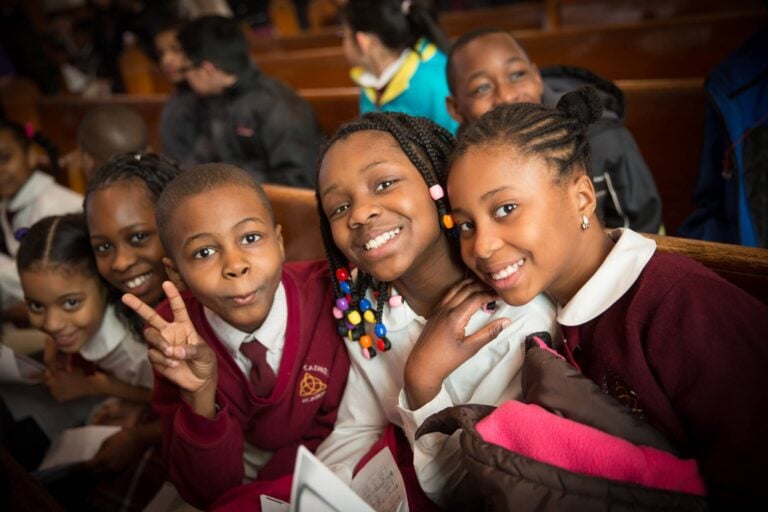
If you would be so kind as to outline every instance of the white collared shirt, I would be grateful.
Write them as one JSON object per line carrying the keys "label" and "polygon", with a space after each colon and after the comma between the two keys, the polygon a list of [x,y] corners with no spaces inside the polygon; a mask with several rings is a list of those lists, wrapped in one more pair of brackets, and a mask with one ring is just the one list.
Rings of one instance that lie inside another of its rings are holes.
{"label": "white collared shirt", "polygon": [[240,351],[240,345],[256,340],[267,348],[267,362],[277,376],[278,375],[284,347],[288,312],[285,288],[281,281],[276,290],[271,308],[261,327],[251,333],[244,332],[234,327],[208,308],[204,308],[204,314],[209,324],[219,340],[223,343],[234,360],[245,375],[249,377],[252,364],[249,358]]}
{"label": "white collared shirt", "polygon": [[99,329],[78,352],[85,359],[94,363],[100,368],[124,383],[152,389],[153,383],[153,377],[151,365],[147,355],[147,348],[128,327],[118,317],[114,306],[110,304],[107,307]]}
{"label": "white collared shirt", "polygon": [[593,275],[577,292],[565,306],[558,305],[557,319],[559,324],[566,326],[578,326],[588,322],[605,312],[625,294],[637,280],[656,250],[656,242],[629,229],[619,228],[611,231],[610,236],[616,243],[604,261]]}
{"label": "white collared shirt", "polygon": [[409,49],[405,49],[399,57],[392,63],[378,76],[368,71],[361,73],[357,80],[360,86],[372,88],[377,90],[381,90],[388,84],[403,65],[409,54],[413,50]]}
{"label": "white collared shirt", "polygon": [[[351,360],[350,373],[333,433],[318,447],[317,456],[346,482],[350,482],[355,466],[380,437],[389,422],[402,427],[414,449],[414,463],[421,486],[431,498],[439,500],[443,490],[455,485],[465,474],[459,452],[458,435],[428,434],[414,443],[414,432],[428,416],[450,406],[468,403],[495,404],[521,396],[520,370],[523,360],[523,341],[528,334],[544,331],[555,334],[555,308],[549,299],[541,295],[524,307],[512,307],[499,300],[493,314],[478,310],[471,318],[466,330],[470,334],[493,319],[505,317],[514,320],[497,338],[448,376],[437,396],[418,410],[411,412],[403,391],[405,363],[426,322],[405,303],[397,308],[384,307],[383,320],[392,348],[370,360],[364,359],[358,342],[345,341]],[[373,301],[369,290],[368,299]]]}
{"label": "white collared shirt", "polygon": [[[23,295],[14,257],[18,251],[19,243],[15,238],[15,231],[20,228],[29,228],[37,221],[47,216],[78,212],[82,211],[83,197],[75,192],[57,184],[51,176],[39,171],[34,171],[13,198],[0,200],[0,227],[7,247],[11,255],[0,254],[0,300],[4,305],[23,300]],[[12,226],[8,224],[6,215],[8,211],[14,212]]]}

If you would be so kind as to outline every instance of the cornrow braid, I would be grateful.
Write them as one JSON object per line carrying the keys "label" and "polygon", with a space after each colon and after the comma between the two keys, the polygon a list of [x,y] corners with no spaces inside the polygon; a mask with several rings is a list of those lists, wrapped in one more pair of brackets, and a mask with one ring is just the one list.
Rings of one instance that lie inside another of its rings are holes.
{"label": "cornrow braid", "polygon": [[7,119],[0,119],[0,130],[8,130],[22,147],[25,152],[29,150],[30,142],[34,142],[44,149],[49,159],[49,163],[51,171],[54,176],[58,176],[60,172],[58,147],[48,138],[40,132],[30,123],[23,125]]}
{"label": "cornrow braid", "polygon": [[485,114],[477,121],[469,126],[461,133],[452,157],[453,162],[475,146],[511,145],[523,153],[542,157],[557,168],[559,179],[567,176],[577,167],[583,168],[591,177],[590,160],[590,149],[587,136],[587,126],[600,118],[602,111],[602,104],[595,90],[590,87],[585,87],[562,96],[555,109],[536,104],[525,103],[502,105]]}
{"label": "cornrow braid", "polygon": [[[383,352],[391,347],[386,328],[382,321],[385,304],[396,307],[402,303],[402,297],[392,294],[389,283],[377,281],[371,276],[359,268],[354,280],[348,259],[334,243],[330,223],[321,205],[319,183],[316,178],[316,197],[322,237],[330,268],[332,286],[336,299],[333,313],[338,322],[339,334],[359,343],[364,356],[370,358],[376,356],[376,349]],[[320,157],[321,162],[330,148],[336,143],[355,133],[365,131],[382,131],[392,136],[426,183],[435,202],[441,228],[451,237],[455,237],[455,229],[448,199],[443,192],[446,181],[448,160],[455,143],[453,136],[448,131],[426,118],[413,117],[399,113],[372,112],[342,126],[323,148]],[[366,324],[371,324],[376,340],[366,332]],[[369,289],[375,300],[375,305],[365,298]]]}
{"label": "cornrow braid", "polygon": [[88,275],[99,276],[86,227],[83,213],[71,214],[45,217],[33,224],[21,240],[16,257],[17,261],[17,267],[20,272],[36,267],[64,267],[75,269],[84,274]]}

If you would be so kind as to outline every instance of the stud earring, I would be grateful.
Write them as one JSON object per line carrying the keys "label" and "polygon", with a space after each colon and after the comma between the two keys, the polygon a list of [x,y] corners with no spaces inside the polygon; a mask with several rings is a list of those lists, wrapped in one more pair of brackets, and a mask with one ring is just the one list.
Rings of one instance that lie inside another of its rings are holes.
{"label": "stud earring", "polygon": [[580,226],[583,232],[584,231],[588,230],[590,226],[590,222],[589,218],[585,215],[582,215],[582,221],[580,225]]}

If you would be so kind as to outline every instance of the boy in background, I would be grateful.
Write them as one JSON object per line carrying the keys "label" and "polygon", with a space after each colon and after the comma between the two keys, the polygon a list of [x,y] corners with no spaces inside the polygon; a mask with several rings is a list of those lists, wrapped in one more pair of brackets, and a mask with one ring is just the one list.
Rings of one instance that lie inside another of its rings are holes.
{"label": "boy in background", "polygon": [[260,185],[248,173],[228,164],[207,164],[186,171],[167,186],[159,198],[156,211],[158,231],[166,251],[167,272],[173,282],[189,290],[180,294],[173,283],[163,284],[168,299],[156,311],[128,293],[123,300],[148,322],[149,356],[157,375],[152,405],[161,417],[163,429],[163,450],[170,476],[182,497],[196,507],[207,508],[224,492],[250,480],[271,481],[292,474],[297,447],[302,444],[313,451],[333,428],[349,367],[347,352],[340,340],[332,313],[333,302],[326,261],[285,263],[280,225],[275,225],[270,203]]}
{"label": "boy in background", "polygon": [[463,126],[477,119],[498,105],[524,102],[539,103],[552,108],[566,92],[590,85],[596,89],[603,104],[603,118],[589,128],[587,134],[591,150],[591,175],[598,197],[598,212],[608,228],[622,227],[648,233],[662,232],[661,202],[654,180],[630,132],[623,126],[624,108],[624,94],[616,85],[584,69],[562,66],[550,67],[539,70],[516,40],[508,33],[498,29],[485,28],[469,32],[457,39],[450,51],[447,68],[448,82],[451,95],[446,99],[449,112]]}

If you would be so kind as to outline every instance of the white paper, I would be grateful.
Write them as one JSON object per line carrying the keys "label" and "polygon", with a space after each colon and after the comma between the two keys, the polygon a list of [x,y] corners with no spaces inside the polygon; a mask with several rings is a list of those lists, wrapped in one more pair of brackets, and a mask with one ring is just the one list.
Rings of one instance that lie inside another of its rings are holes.
{"label": "white paper", "polygon": [[44,365],[22,354],[17,354],[10,348],[3,344],[0,344],[0,382],[9,383],[18,383],[35,384],[40,382],[36,376],[45,370]]}
{"label": "white paper", "polygon": [[290,512],[290,504],[281,500],[265,495],[261,495],[260,498],[261,512]]}
{"label": "white paper", "polygon": [[98,451],[104,440],[121,430],[121,427],[88,425],[90,426],[68,429],[61,433],[52,443],[38,470],[42,470],[65,465],[73,464],[90,460]]}
{"label": "white paper", "polygon": [[396,463],[389,448],[385,447],[367,463],[355,476],[351,483],[351,488],[377,512],[408,512],[407,497],[404,483]]}
{"label": "white paper", "polygon": [[290,512],[374,512],[372,508],[324,465],[308,450],[303,446],[299,446],[292,485]]}

